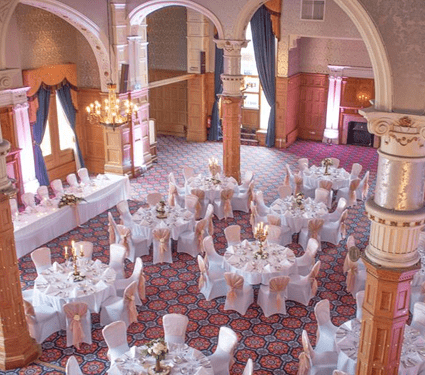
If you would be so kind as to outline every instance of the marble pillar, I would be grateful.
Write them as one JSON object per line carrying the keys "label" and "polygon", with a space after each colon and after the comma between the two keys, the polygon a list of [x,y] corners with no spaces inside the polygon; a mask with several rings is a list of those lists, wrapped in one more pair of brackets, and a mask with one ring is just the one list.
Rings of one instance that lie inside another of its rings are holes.
{"label": "marble pillar", "polygon": [[370,240],[364,255],[364,261],[367,271],[367,275],[363,308],[363,316],[356,374],[396,375],[398,372],[405,325],[409,317],[410,283],[414,275],[420,267],[420,260],[417,249],[420,232],[425,223],[425,209],[423,204],[425,177],[425,116],[405,115],[397,113],[376,112],[372,107],[359,112],[368,120],[368,131],[381,137],[375,195],[366,202],[366,212],[371,221]]}

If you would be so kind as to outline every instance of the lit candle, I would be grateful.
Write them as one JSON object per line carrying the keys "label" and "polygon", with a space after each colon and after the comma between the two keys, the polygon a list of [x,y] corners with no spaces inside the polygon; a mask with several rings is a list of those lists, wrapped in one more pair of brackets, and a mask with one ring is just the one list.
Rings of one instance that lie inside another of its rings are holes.
{"label": "lit candle", "polygon": [[66,245],[64,249],[65,251],[65,258],[68,258],[68,248]]}

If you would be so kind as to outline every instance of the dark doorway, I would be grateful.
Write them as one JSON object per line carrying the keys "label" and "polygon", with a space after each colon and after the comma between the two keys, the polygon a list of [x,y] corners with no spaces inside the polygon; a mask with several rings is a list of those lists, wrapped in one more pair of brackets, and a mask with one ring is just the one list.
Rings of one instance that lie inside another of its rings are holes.
{"label": "dark doorway", "polygon": [[367,129],[367,122],[359,122],[351,121],[348,125],[347,144],[350,144],[362,146],[373,147],[374,135],[369,133]]}

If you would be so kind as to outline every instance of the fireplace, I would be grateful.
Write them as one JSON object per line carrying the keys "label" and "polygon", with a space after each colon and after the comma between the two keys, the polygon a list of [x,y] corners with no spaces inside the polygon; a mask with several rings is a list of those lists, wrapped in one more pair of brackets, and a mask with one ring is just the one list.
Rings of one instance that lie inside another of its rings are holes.
{"label": "fireplace", "polygon": [[369,133],[367,129],[367,122],[351,121],[348,124],[347,140],[347,144],[357,145],[362,146],[373,147],[374,141],[374,135]]}

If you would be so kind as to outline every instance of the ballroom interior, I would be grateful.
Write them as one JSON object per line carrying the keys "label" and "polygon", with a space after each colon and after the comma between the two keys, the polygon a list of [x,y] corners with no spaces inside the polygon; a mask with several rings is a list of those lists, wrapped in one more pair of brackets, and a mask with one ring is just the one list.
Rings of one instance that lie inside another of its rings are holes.
{"label": "ballroom interior", "polygon": [[[67,322],[43,340],[34,340],[23,300],[30,295],[35,308],[50,299],[41,298],[39,272],[30,255],[35,248],[48,247],[53,267],[64,267],[71,241],[91,241],[94,262],[111,265],[110,246],[121,235],[117,230],[111,240],[111,220],[126,227],[119,204],[124,200],[133,219],[152,206],[147,196],[158,192],[171,207],[172,182],[179,205],[179,194],[194,195],[183,169],[193,168],[193,177],[211,174],[210,183],[234,182],[233,200],[251,191],[256,207],[271,213],[282,185],[290,186],[296,203],[297,176],[303,176],[302,158],[313,173],[335,157],[348,182],[343,185],[341,173],[336,180],[354,196],[338,229],[338,240],[321,240],[313,263],[320,261],[314,293],[304,304],[285,296],[286,313],[266,316],[259,300],[264,284],[252,281],[253,302],[244,313],[227,308],[229,294],[209,299],[202,290],[202,271],[197,255],[181,250],[182,236],[172,233],[169,247],[171,262],[155,261],[155,234],[147,238],[147,252],[142,255],[145,295],[136,303],[133,323],[127,324],[126,339],[129,347],[137,347],[164,336],[164,315],[173,313],[188,316],[185,343],[213,364],[199,370],[171,360],[171,373],[216,374],[333,374],[410,374],[425,374],[425,318],[417,322],[411,300],[424,302],[421,261],[425,248],[421,235],[425,222],[424,196],[425,176],[425,47],[424,8],[419,0],[269,0],[149,0],[13,0],[0,3],[0,267],[4,270],[0,276],[0,372],[7,374],[148,374],[143,361],[133,368],[111,362],[111,350],[103,335],[104,317],[101,307],[88,310],[90,344],[69,345]],[[240,241],[257,241],[257,220],[251,207],[234,209],[230,217],[214,204],[213,229],[204,229],[211,236],[215,250],[224,260],[230,246],[224,230],[231,225],[240,225]],[[38,187],[49,186],[47,200],[55,203],[52,181],[62,180],[65,191],[72,188],[71,174],[79,175],[80,189],[100,190],[84,201],[64,203],[49,224],[47,210],[38,212],[31,227],[24,193],[37,193],[37,207],[44,206]],[[215,364],[220,327],[231,328],[238,337],[227,368],[221,372]],[[103,120],[96,113],[97,103],[117,96],[119,113],[127,100],[133,110],[121,120]],[[341,360],[337,329],[352,321],[358,322],[355,348]],[[302,234],[313,235],[306,221],[296,229],[292,229],[285,245],[296,259],[307,253]],[[321,352],[324,339],[316,310],[329,300],[329,327],[334,336]],[[360,303],[348,282],[350,271],[363,278],[364,302]],[[122,278],[129,281],[137,267],[136,258],[126,256]],[[326,211],[338,213],[339,192],[334,181]],[[354,163],[362,167],[356,178],[364,194],[351,187]],[[314,200],[314,184],[301,190]],[[211,166],[216,167],[222,181],[217,182]],[[87,167],[87,183],[78,172]],[[73,356],[80,373],[68,363]],[[288,287],[301,284],[295,277]],[[245,178],[253,172],[252,186]],[[358,265],[346,268],[353,258]],[[307,172],[303,180],[314,180]],[[313,346],[305,346],[305,335]]]}

